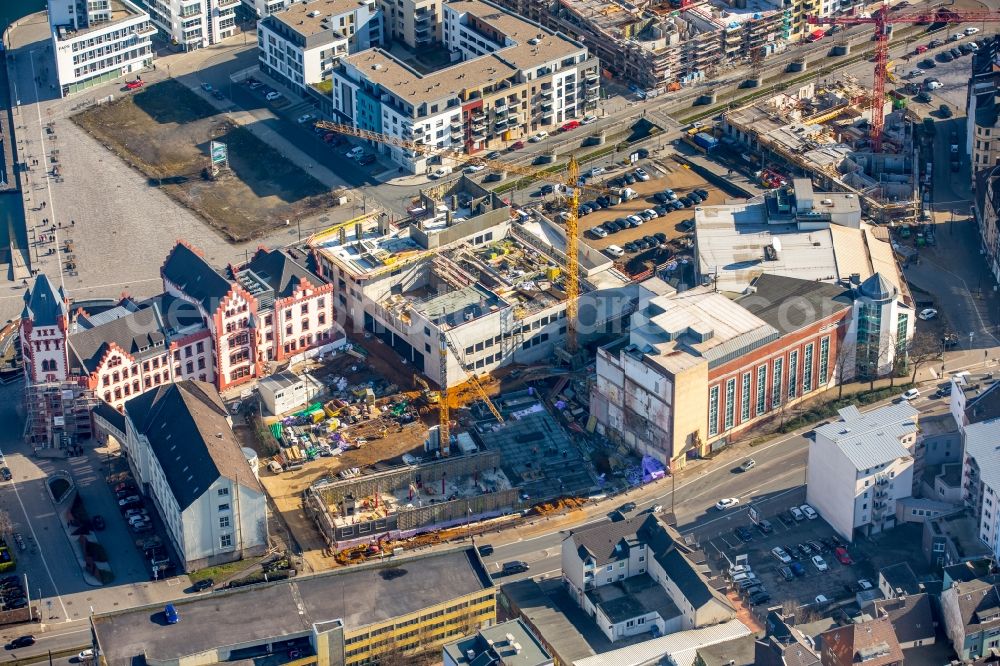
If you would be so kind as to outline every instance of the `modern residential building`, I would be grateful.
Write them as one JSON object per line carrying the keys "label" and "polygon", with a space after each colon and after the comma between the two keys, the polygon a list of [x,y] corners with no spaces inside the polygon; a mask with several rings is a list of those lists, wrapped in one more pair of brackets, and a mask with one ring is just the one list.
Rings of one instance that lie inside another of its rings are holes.
{"label": "modern residential building", "polygon": [[965,505],[970,508],[978,523],[978,539],[988,547],[996,558],[1000,553],[1000,469],[997,464],[997,446],[1000,441],[1000,419],[993,419],[966,426],[963,433],[964,445],[964,454],[962,474]]}
{"label": "modern residential building", "polygon": [[574,661],[572,666],[647,666],[651,664],[702,664],[716,666],[754,666],[754,636],[749,627],[739,620],[734,619],[722,623],[702,628],[685,630],[664,636],[655,637],[622,647]]}
{"label": "modern residential building", "polygon": [[[361,666],[375,662],[381,652],[391,652],[405,656],[440,650],[441,645],[493,624],[496,618],[495,589],[492,580],[474,548],[432,552],[425,555],[337,569],[332,571],[179,599],[173,602],[180,619],[178,627],[165,627],[149,617],[163,611],[163,603],[90,616],[95,646],[108,666],[128,666],[141,659],[149,663],[196,663],[208,665],[242,661],[248,653],[257,658],[272,656],[276,661],[289,662],[289,650],[299,651],[301,663],[322,666]],[[174,628],[185,631],[181,641]]]}
{"label": "modern residential building", "polygon": [[284,10],[271,13],[257,23],[258,57],[261,70],[301,94],[306,94],[308,88],[331,79],[334,68],[340,57],[382,45],[382,15],[374,0],[315,0],[311,2],[294,3]]}
{"label": "modern residential building", "polygon": [[961,431],[971,424],[994,419],[1000,417],[1000,391],[991,373],[979,373],[975,374],[965,371],[951,374],[951,382],[949,404],[949,410],[956,424]]}
{"label": "modern residential building", "polygon": [[850,291],[840,286],[764,273],[752,282],[745,294],[734,299],[705,286],[678,293],[656,277],[643,282],[628,337],[597,349],[597,380],[591,392],[591,410],[599,433],[669,465],[683,465],[688,452],[705,455],[761,419],[781,414],[786,408],[840,381],[842,373],[838,360],[852,306]]}
{"label": "modern residential building", "polygon": [[152,22],[164,39],[186,51],[202,48],[216,44],[236,34],[236,10],[242,0],[141,0]]}
{"label": "modern residential building", "polygon": [[152,500],[185,572],[263,554],[268,548],[267,508],[265,493],[232,431],[228,410],[215,387],[206,382],[186,380],[146,392],[126,402],[124,453],[141,492]]}
{"label": "modern residential building", "polygon": [[896,525],[896,501],[911,496],[913,485],[914,451],[918,429],[919,411],[904,401],[867,412],[863,414],[853,405],[839,410],[840,420],[816,427],[814,438],[810,443],[807,473],[807,502],[816,509],[838,534],[852,542],[856,534],[872,535],[890,529]]}
{"label": "modern residential building", "polygon": [[594,621],[610,642],[648,632],[657,636],[724,623],[735,618],[735,610],[729,600],[712,586],[701,569],[702,554],[689,548],[676,530],[669,526],[656,514],[645,514],[617,522],[603,521],[573,530],[562,542],[562,579],[571,597]]}
{"label": "modern residential building", "polygon": [[823,666],[852,666],[859,663],[863,663],[869,666],[902,666],[904,657],[892,623],[887,616],[854,622],[845,626],[832,629],[820,634],[818,648]]}
{"label": "modern residential building", "polygon": [[399,42],[412,49],[416,50],[431,47],[441,41],[442,31],[442,0],[384,0],[379,0],[385,23],[386,37],[389,42]]}
{"label": "modern residential building", "polygon": [[188,379],[211,382],[220,390],[268,374],[273,363],[296,360],[341,346],[346,338],[333,316],[332,287],[298,262],[289,251],[258,250],[245,266],[229,266],[225,275],[213,268],[191,247],[179,243],[161,270],[166,292],[141,302],[125,296],[119,301],[71,302],[41,274],[25,295],[25,305],[19,325],[24,364],[29,441],[38,453],[57,454],[94,434],[89,414],[98,399],[120,410],[128,399],[165,384]]}
{"label": "modern residential building", "polygon": [[554,661],[545,648],[520,619],[515,619],[482,629],[470,636],[464,637],[442,647],[443,666],[553,666]]}
{"label": "modern residential building", "polygon": [[275,13],[283,11],[294,3],[294,0],[241,0],[247,8],[257,19],[261,19]]}
{"label": "modern residential building", "polygon": [[48,4],[48,15],[57,74],[61,95],[65,96],[133,73],[137,74],[152,64],[154,57],[151,41],[155,29],[150,23],[150,15],[129,0],[99,0],[82,3],[71,0],[52,0]]}
{"label": "modern residential building", "polygon": [[960,660],[974,659],[990,654],[991,649],[1000,648],[1000,578],[993,574],[966,582],[955,582],[949,587],[943,589],[941,595],[941,610],[945,632]]}
{"label": "modern residential building", "polygon": [[904,651],[911,648],[934,644],[936,639],[936,624],[933,613],[931,597],[926,592],[903,597],[873,601],[872,615],[877,618],[886,617],[893,626],[900,648]]}
{"label": "modern residential building", "polygon": [[[330,281],[337,307],[355,327],[374,334],[435,383],[452,386],[467,381],[469,373],[487,373],[507,363],[531,363],[560,354],[565,338],[565,240],[561,226],[535,213],[514,224],[510,207],[499,197],[463,176],[435,197],[421,194],[421,204],[403,226],[392,225],[385,214],[375,213],[319,232],[310,241],[319,273]],[[634,288],[614,269],[610,258],[582,243],[578,253],[581,281],[579,339],[585,343],[615,331],[634,306]]]}
{"label": "modern residential building", "polygon": [[[339,121],[432,148],[471,153],[499,148],[542,130],[549,131],[596,108],[599,90],[598,63],[581,44],[483,0],[453,0],[442,5],[442,45],[454,56],[453,64],[429,73],[420,73],[383,49],[372,49],[342,58],[333,73],[333,110]],[[372,142],[372,147],[411,173],[423,173],[432,167],[426,154],[385,143]],[[390,26],[394,19],[385,17]]]}

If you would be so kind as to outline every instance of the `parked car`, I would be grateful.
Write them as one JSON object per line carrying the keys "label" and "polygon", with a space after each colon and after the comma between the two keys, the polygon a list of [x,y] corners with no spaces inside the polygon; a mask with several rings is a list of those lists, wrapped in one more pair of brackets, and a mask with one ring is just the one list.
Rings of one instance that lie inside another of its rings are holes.
{"label": "parked car", "polygon": [[754,606],[763,604],[767,603],[771,601],[770,595],[763,591],[750,597],[749,602]]}
{"label": "parked car", "polygon": [[619,258],[624,255],[624,250],[620,247],[616,245],[610,245],[604,250],[607,254],[613,258]]}
{"label": "parked car", "polygon": [[965,28],[964,33],[967,37],[968,36],[978,33],[980,31],[978,27],[969,27]]}
{"label": "parked car", "polygon": [[873,583],[867,579],[859,579],[857,582],[859,588],[863,591],[872,590],[874,587]]}
{"label": "parked car", "polygon": [[734,532],[739,539],[745,543],[749,543],[753,539],[753,535],[749,528],[745,526],[741,526],[734,529]]}
{"label": "parked car", "polygon": [[837,547],[834,551],[835,556],[840,563],[844,565],[850,565],[854,563],[848,552],[846,548],[842,547]]}
{"label": "parked car", "polygon": [[818,513],[808,504],[804,504],[799,507],[800,509],[807,519],[814,520],[818,518]]}
{"label": "parked car", "polygon": [[360,146],[355,146],[345,153],[345,157],[349,159],[354,159],[358,157],[364,153],[364,148]]}
{"label": "parked car", "polygon": [[4,466],[5,467],[0,468],[0,477],[5,481],[10,481],[12,478],[12,473],[8,467]]}
{"label": "parked car", "polygon": [[211,92],[213,90],[213,86],[206,82],[201,84],[201,89],[207,92]]}
{"label": "parked car", "polygon": [[164,616],[167,624],[176,624],[180,621],[180,617],[175,608],[174,604],[167,604],[164,609]]}
{"label": "parked car", "polygon": [[124,507],[128,506],[132,504],[139,503],[141,500],[138,495],[129,495],[119,500],[119,506]]}
{"label": "parked car", "polygon": [[804,520],[805,516],[804,515],[799,507],[791,507],[789,510],[793,517],[796,521],[800,521]]}
{"label": "parked car", "polygon": [[926,308],[921,310],[918,316],[922,320],[930,320],[936,318],[938,314],[937,310],[933,308]]}
{"label": "parked car", "polygon": [[637,507],[636,503],[631,501],[623,504],[617,509],[623,513],[633,512]]}
{"label": "parked car", "polygon": [[494,547],[490,544],[484,544],[477,547],[480,556],[486,557],[492,555],[494,551]]}
{"label": "parked car", "polygon": [[36,641],[32,635],[23,635],[13,639],[5,645],[5,649],[11,650],[34,645]]}
{"label": "parked car", "polygon": [[911,388],[902,394],[902,398],[907,401],[913,400],[917,398],[920,394],[919,390],[915,388]]}
{"label": "parked car", "polygon": [[298,117],[296,122],[300,124],[304,124],[314,119],[315,115],[311,113],[307,113]]}
{"label": "parked car", "polygon": [[603,226],[596,226],[589,229],[592,235],[597,238],[604,238],[608,236],[608,232],[606,230]]}
{"label": "parked car", "polygon": [[517,141],[507,148],[509,151],[513,151],[522,149],[525,147],[525,143],[522,141]]}
{"label": "parked car", "polygon": [[484,170],[486,167],[482,164],[473,164],[468,166],[464,168],[465,173],[474,174]]}
{"label": "parked car", "polygon": [[801,577],[806,575],[806,571],[802,564],[794,560],[789,566],[793,573],[797,577]]}
{"label": "parked car", "polygon": [[136,80],[126,82],[125,87],[128,90],[133,90],[138,89],[144,86],[144,82],[140,79],[137,78]]}
{"label": "parked car", "polygon": [[716,510],[722,511],[734,507],[740,503],[740,499],[735,497],[720,499],[715,506]]}
{"label": "parked car", "polygon": [[530,137],[529,142],[536,143],[541,141],[548,137],[548,132],[543,130]]}
{"label": "parked car", "polygon": [[777,569],[779,573],[785,581],[790,581],[794,579],[794,575],[790,566],[781,566]]}
{"label": "parked car", "polygon": [[642,168],[637,168],[634,172],[635,175],[639,180],[644,182],[650,180],[649,174]]}
{"label": "parked car", "polygon": [[282,98],[282,94],[274,91],[268,93],[264,98],[268,101],[276,101],[281,98]]}
{"label": "parked car", "polygon": [[922,91],[915,96],[914,100],[920,103],[929,103],[933,100],[930,94]]}
{"label": "parked car", "polygon": [[938,113],[941,118],[950,118],[953,114],[951,108],[946,104],[939,105]]}
{"label": "parked car", "polygon": [[823,572],[827,571],[829,567],[824,558],[820,555],[815,555],[811,558],[812,564],[816,567],[818,571]]}
{"label": "parked car", "polygon": [[792,558],[787,553],[784,549],[779,546],[777,546],[771,549],[771,553],[773,557],[783,564],[788,564],[792,562]]}

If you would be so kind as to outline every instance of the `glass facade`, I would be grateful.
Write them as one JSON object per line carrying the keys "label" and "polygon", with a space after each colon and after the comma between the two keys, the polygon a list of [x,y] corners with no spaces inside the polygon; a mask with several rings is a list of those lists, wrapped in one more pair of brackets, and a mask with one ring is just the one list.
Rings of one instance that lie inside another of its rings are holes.
{"label": "glass facade", "polygon": [[829,355],[830,339],[828,335],[821,340],[820,348],[819,369],[819,384],[824,387],[827,383],[829,378],[828,368],[829,362]]}
{"label": "glass facade", "polygon": [[708,430],[709,436],[714,436],[718,434],[719,410],[719,386],[714,386],[710,388],[709,407],[709,419]]}
{"label": "glass facade", "polygon": [[797,396],[797,380],[798,351],[796,350],[789,353],[788,380],[788,389],[787,394],[789,401]]}
{"label": "glass facade", "polygon": [[813,353],[814,345],[811,343],[804,348],[803,365],[803,371],[802,390],[803,394],[812,391],[813,369]]}
{"label": "glass facade", "polygon": [[766,389],[767,367],[766,365],[760,365],[757,370],[757,384],[756,407],[756,415],[758,416],[762,414],[766,411]]}
{"label": "glass facade", "polygon": [[772,408],[776,408],[780,406],[782,401],[783,358],[775,358],[773,366],[772,391]]}
{"label": "glass facade", "polygon": [[751,373],[747,372],[742,376],[741,393],[741,409],[740,422],[743,423],[750,419],[751,401],[750,403],[751,394]]}
{"label": "glass facade", "polygon": [[736,381],[734,377],[726,381],[726,399],[724,421],[724,429],[728,431],[733,427],[735,415],[735,393]]}

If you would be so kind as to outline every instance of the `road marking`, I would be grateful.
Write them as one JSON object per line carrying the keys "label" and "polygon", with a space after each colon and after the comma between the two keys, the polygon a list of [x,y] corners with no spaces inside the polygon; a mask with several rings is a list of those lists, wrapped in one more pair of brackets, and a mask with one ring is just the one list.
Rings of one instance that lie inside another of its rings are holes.
{"label": "road marking", "polygon": [[[730,519],[733,515],[726,515],[703,522],[680,531],[683,533],[690,533],[700,529],[724,519]],[[762,504],[766,503],[795,491],[799,491],[801,487],[796,485],[796,487],[785,490],[758,503]],[[791,471],[773,478],[779,478],[782,476],[787,476],[791,473],[799,474],[799,470],[791,470]]]}

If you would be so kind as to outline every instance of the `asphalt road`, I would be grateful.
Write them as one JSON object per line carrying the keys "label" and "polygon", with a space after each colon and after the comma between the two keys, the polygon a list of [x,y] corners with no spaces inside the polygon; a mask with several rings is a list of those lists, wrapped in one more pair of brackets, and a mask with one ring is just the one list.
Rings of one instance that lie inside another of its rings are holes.
{"label": "asphalt road", "polygon": [[[674,507],[678,528],[684,536],[690,535],[700,542],[740,524],[748,524],[744,507],[751,502],[762,508],[765,515],[774,514],[788,507],[805,501],[805,479],[809,440],[801,433],[787,435],[757,448],[726,452],[713,464],[695,477],[678,482]],[[498,538],[494,544],[494,553],[483,559],[497,577],[498,583],[527,578],[543,578],[558,577],[561,572],[561,544],[569,530],[561,530],[538,536],[502,543]],[[671,507],[670,481],[660,481],[653,492],[636,501],[637,509],[630,516],[646,511],[658,504],[668,511]],[[932,400],[925,394],[912,403],[926,416],[947,410],[946,400]],[[499,572],[503,562],[518,559],[529,564],[530,569],[527,573],[499,578]],[[723,497],[739,497],[741,507],[721,513],[715,509],[716,502]],[[747,457],[752,457],[758,465],[750,471],[743,473],[736,470]],[[610,518],[602,516],[582,523],[576,527],[593,524]],[[609,514],[619,504],[607,502]],[[488,537],[476,541],[479,545],[490,542]]]}

